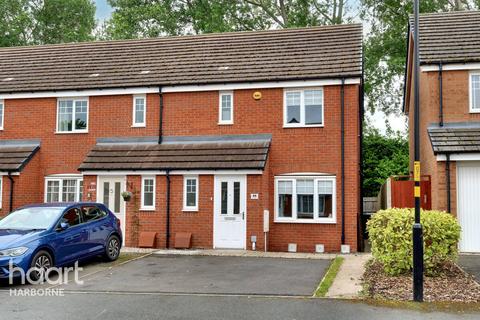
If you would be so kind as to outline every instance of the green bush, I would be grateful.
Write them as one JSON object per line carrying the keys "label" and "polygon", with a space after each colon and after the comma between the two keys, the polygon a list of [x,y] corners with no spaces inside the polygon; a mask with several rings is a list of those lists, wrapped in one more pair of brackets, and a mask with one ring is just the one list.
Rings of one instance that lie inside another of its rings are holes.
{"label": "green bush", "polygon": [[[414,209],[400,209],[394,208],[377,212],[367,223],[367,229],[374,259],[383,264],[385,273],[392,275],[396,275],[407,272],[412,270],[413,261],[412,254],[413,250],[412,239],[412,226],[414,222]],[[460,235],[460,227],[454,216],[446,212],[434,211],[427,211],[421,210],[421,222],[423,226],[424,250],[424,258],[425,274],[433,276],[438,274],[440,269],[441,265],[448,261],[454,261],[457,257],[457,248]]]}

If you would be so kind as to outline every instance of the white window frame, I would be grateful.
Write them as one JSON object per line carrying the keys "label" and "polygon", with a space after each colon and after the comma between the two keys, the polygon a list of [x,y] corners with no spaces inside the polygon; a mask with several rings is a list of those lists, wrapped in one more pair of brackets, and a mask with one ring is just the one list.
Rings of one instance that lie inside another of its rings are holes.
{"label": "white window frame", "polygon": [[[230,125],[234,124],[234,98],[233,91],[220,91],[219,94],[219,110],[218,108],[219,114],[219,120],[218,124],[221,125]],[[222,97],[225,96],[230,96],[231,98],[231,119],[229,120],[222,120]]]}
{"label": "white window frame", "polygon": [[0,176],[0,209],[2,209],[3,191],[3,176]]}
{"label": "white window frame", "polygon": [[[84,133],[88,133],[89,125],[89,98],[87,97],[71,97],[69,98],[58,98],[57,101],[56,123],[56,132],[54,133],[61,134],[69,134]],[[70,101],[70,99],[73,103],[72,116],[72,131],[60,131],[59,128],[59,112],[60,102],[63,101]],[[78,101],[86,101],[87,103],[87,112],[86,116],[87,120],[86,128],[84,129],[75,129],[75,102],[77,102]]]}
{"label": "white window frame", "polygon": [[[156,176],[142,176],[141,189],[141,205],[140,210],[145,211],[150,211],[155,210],[156,198]],[[144,200],[145,192],[144,194],[145,188],[145,180],[153,180],[153,196],[152,203],[154,203],[150,206],[145,206],[144,203],[145,198]]]}
{"label": "white window frame", "polygon": [[[183,200],[183,211],[189,211],[193,212],[198,211],[199,203],[199,180],[198,176],[184,176]],[[195,206],[188,206],[187,203],[187,180],[195,180],[196,185],[195,202]]]}
{"label": "white window frame", "polygon": [[[279,223],[299,223],[322,224],[335,224],[336,222],[337,201],[336,182],[336,176],[277,176],[275,179],[275,183],[274,190],[275,188],[274,215],[275,213],[274,222]],[[314,180],[314,215],[313,219],[297,219],[297,195],[296,184],[297,180]],[[332,217],[328,218],[320,218],[318,215],[318,181],[332,181],[332,188],[333,192],[332,197]],[[280,217],[278,208],[279,204],[278,193],[278,183],[281,181],[285,181],[292,182],[292,217]]]}
{"label": "white window frame", "polygon": [[5,105],[4,100],[1,100],[0,98],[0,107],[1,105],[0,114],[1,119],[0,122],[0,130],[1,132],[4,128],[4,123],[5,109]]}
{"label": "white window frame", "polygon": [[478,71],[474,71],[470,72],[469,77],[469,112],[472,113],[480,113],[480,101],[477,103],[479,104],[477,108],[474,108],[473,103],[473,76],[479,76],[480,78],[480,70]]}
{"label": "white window frame", "polygon": [[[313,87],[309,88],[304,88],[284,89],[283,102],[283,128],[301,128],[320,127],[324,127],[325,122],[324,113],[325,107],[324,100],[324,91],[323,87]],[[304,91],[317,90],[322,91],[322,124],[305,124],[305,106]],[[300,123],[287,123],[287,94],[295,92],[300,93]]]}
{"label": "white window frame", "polygon": [[49,176],[45,177],[44,192],[44,203],[47,203],[48,182],[52,181],[56,181],[59,182],[59,202],[66,202],[63,198],[63,184],[65,180],[74,180],[76,181],[75,186],[76,189],[74,202],[79,202],[83,200],[80,197],[80,183],[83,182],[83,176],[75,175],[70,175],[72,176],[60,174],[62,175],[55,176],[57,175],[51,176]]}
{"label": "white window frame", "polygon": [[[146,95],[134,95],[133,98],[132,118],[132,127],[146,127],[146,120],[147,106],[147,102]],[[144,109],[143,118],[143,122],[136,122],[136,101],[139,99],[143,99],[144,103]]]}

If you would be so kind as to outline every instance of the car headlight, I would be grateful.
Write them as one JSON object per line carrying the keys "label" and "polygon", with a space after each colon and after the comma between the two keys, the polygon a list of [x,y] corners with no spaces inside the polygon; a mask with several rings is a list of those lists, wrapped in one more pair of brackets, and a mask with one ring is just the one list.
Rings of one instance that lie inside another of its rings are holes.
{"label": "car headlight", "polygon": [[19,247],[15,248],[3,250],[0,251],[0,257],[5,256],[14,257],[23,255],[28,249],[27,247]]}

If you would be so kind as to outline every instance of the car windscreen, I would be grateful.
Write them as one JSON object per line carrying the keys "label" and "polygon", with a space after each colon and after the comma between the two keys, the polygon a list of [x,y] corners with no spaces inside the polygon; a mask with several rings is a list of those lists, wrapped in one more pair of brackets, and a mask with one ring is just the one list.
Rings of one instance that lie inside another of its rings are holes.
{"label": "car windscreen", "polygon": [[25,208],[17,210],[13,212],[1,220],[0,221],[0,229],[19,229],[23,230],[38,229],[48,229],[57,221],[64,209],[65,208],[47,207],[33,207],[31,208]]}

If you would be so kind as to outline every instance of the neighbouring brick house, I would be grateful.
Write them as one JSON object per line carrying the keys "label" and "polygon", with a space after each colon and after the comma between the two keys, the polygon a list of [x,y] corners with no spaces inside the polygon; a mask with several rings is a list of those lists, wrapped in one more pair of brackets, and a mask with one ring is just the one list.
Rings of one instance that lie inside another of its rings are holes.
{"label": "neighbouring brick house", "polygon": [[[191,233],[191,246],[202,248],[235,248],[265,250],[264,225],[268,225],[267,250],[286,251],[289,244],[296,244],[298,251],[314,251],[324,245],[325,251],[339,251],[342,242],[356,252],[360,201],[360,154],[362,103],[362,25],[344,25],[276,31],[247,32],[134,40],[11,48],[0,48],[0,146],[1,216],[12,209],[29,203],[85,200],[103,202],[121,219],[127,246],[138,246],[140,237],[148,232],[155,232],[154,247],[173,247],[179,233]],[[121,194],[125,191],[133,193],[130,201],[124,201]]]}
{"label": "neighbouring brick house", "polygon": [[[436,14],[426,14],[420,16],[420,98],[420,133],[422,174],[431,176],[431,186],[432,208],[448,211],[457,216],[462,228],[460,250],[466,252],[480,252],[480,77],[480,12],[459,12]],[[413,63],[413,28],[410,28],[405,88],[404,109],[409,118],[411,159],[413,159],[413,132],[414,107],[412,67]]]}

